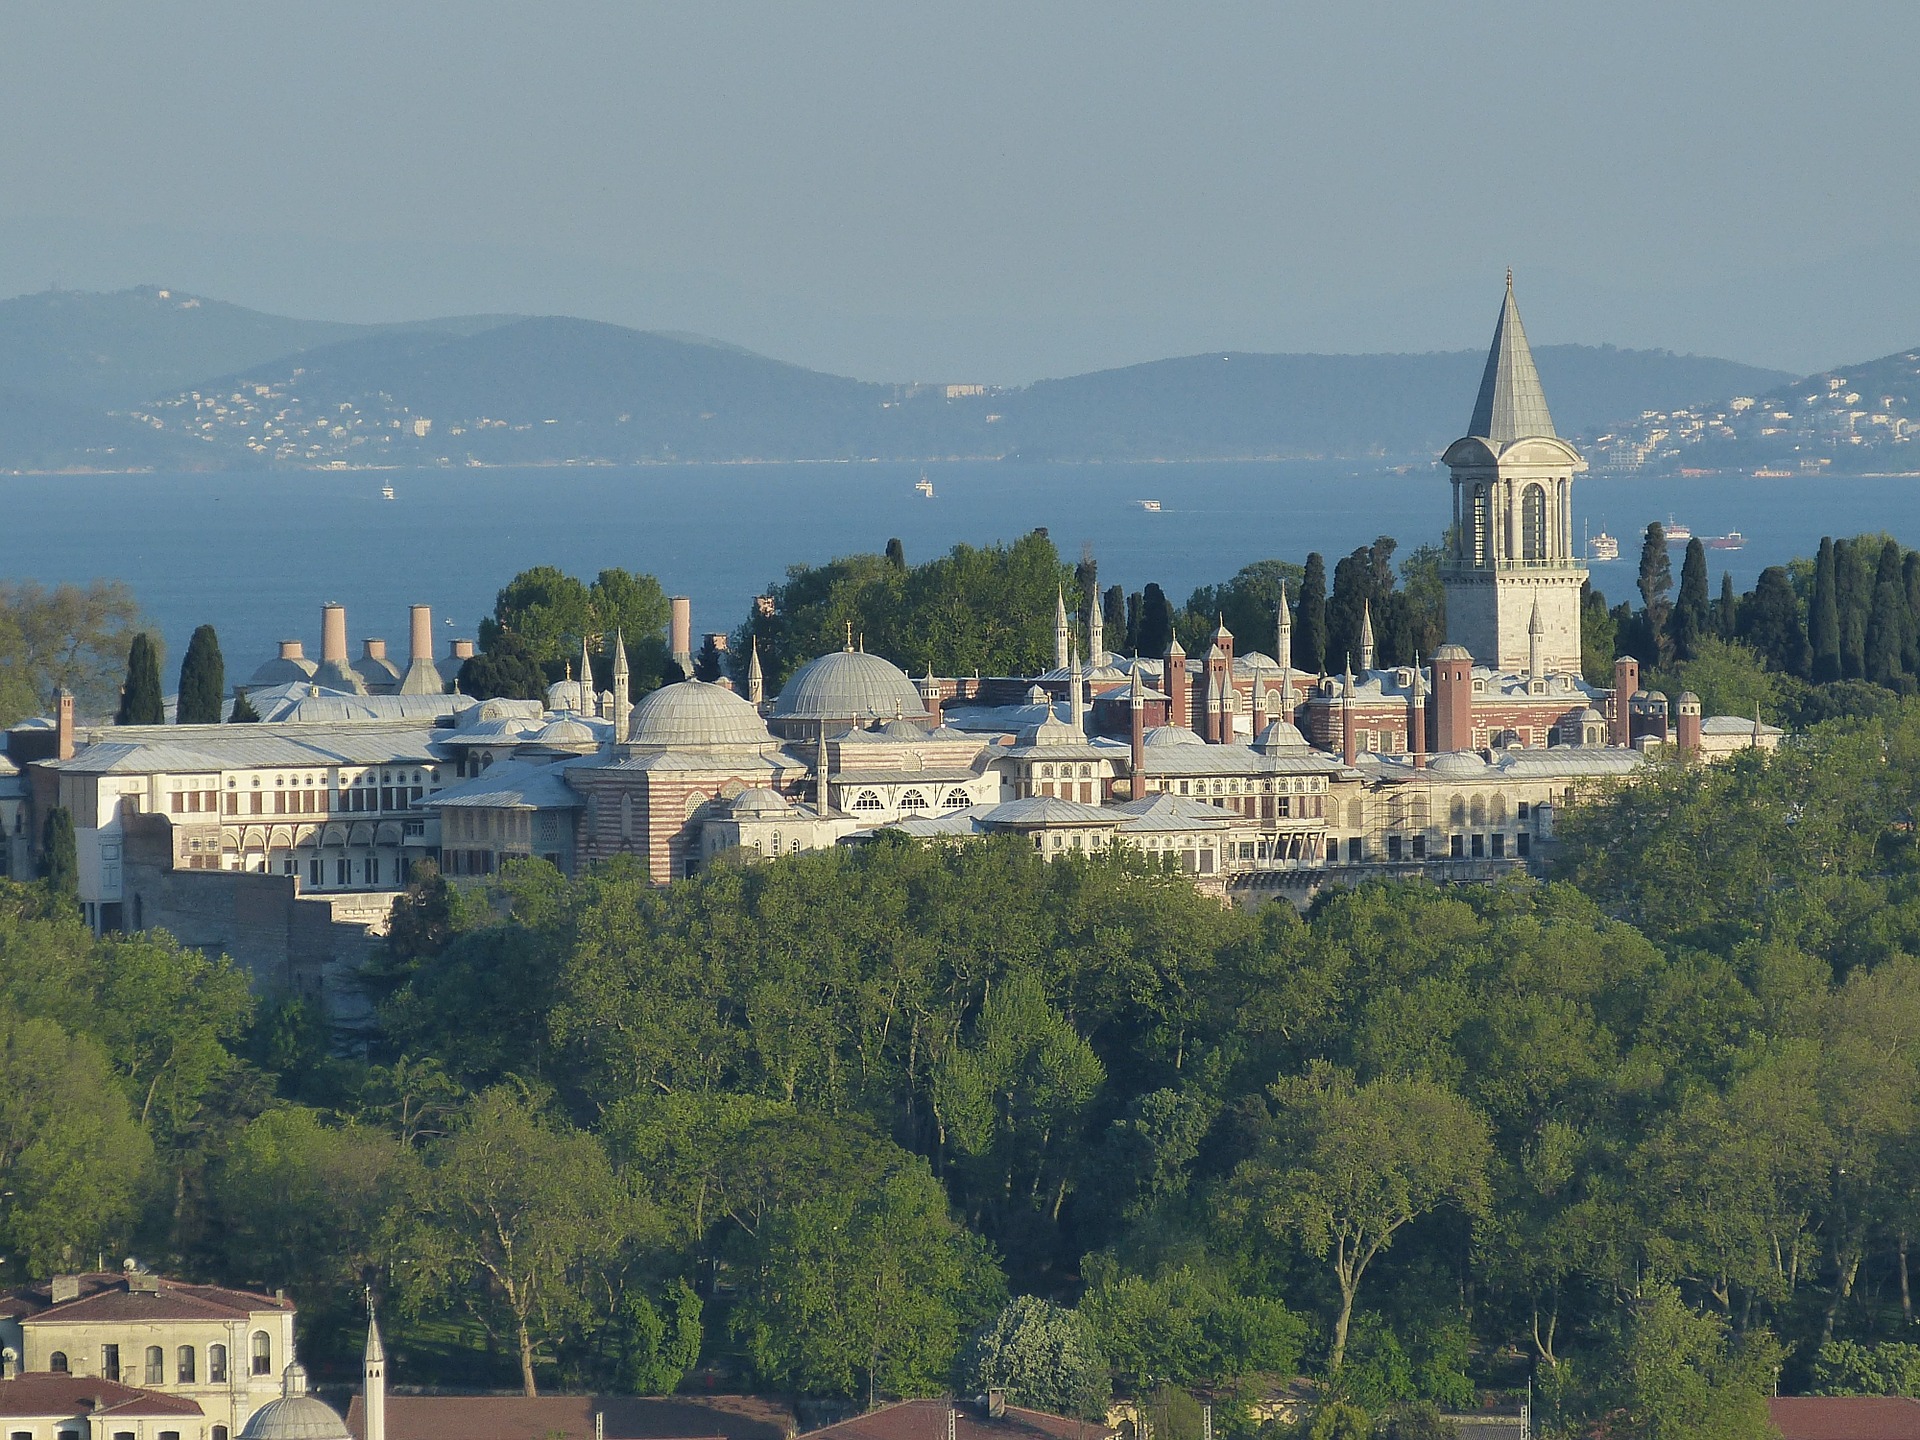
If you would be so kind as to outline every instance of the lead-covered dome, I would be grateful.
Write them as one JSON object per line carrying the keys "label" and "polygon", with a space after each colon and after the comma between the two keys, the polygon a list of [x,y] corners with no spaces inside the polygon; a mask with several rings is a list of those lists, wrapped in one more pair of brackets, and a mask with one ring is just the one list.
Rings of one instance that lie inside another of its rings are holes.
{"label": "lead-covered dome", "polygon": [[788,721],[834,720],[859,722],[925,714],[924,704],[915,685],[899,668],[879,656],[859,651],[841,651],[819,657],[798,669],[779,694],[771,712],[773,719]]}
{"label": "lead-covered dome", "polygon": [[283,1378],[283,1396],[264,1405],[249,1417],[240,1433],[239,1440],[352,1440],[351,1434],[337,1413],[324,1403],[306,1392],[305,1370],[297,1362],[288,1366]]}
{"label": "lead-covered dome", "polygon": [[665,685],[642,700],[632,713],[627,741],[636,746],[671,748],[718,746],[765,746],[772,738],[754,706],[724,686],[694,680]]}

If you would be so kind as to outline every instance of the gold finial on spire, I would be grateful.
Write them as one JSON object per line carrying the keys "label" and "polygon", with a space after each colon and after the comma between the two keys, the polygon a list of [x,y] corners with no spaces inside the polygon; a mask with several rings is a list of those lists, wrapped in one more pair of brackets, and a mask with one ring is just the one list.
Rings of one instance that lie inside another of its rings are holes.
{"label": "gold finial on spire", "polygon": [[1506,269],[1506,290],[1511,293],[1513,286],[1513,272],[1510,266]]}
{"label": "gold finial on spire", "polygon": [[853,635],[851,621],[847,620],[845,625],[846,631],[846,637],[845,650],[850,654],[853,650]]}

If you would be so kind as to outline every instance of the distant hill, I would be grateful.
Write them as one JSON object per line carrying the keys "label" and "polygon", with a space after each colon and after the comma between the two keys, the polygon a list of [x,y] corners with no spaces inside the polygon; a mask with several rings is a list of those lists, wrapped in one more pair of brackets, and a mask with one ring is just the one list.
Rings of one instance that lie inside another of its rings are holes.
{"label": "distant hill", "polygon": [[[599,462],[995,457],[1113,460],[1332,456],[1407,459],[1432,456],[1465,426],[1484,352],[1356,356],[1213,354],[1173,359],[1009,389],[884,384],[822,374],[715,341],[572,319],[480,316],[371,327],[287,319],[155,287],[107,296],[49,292],[0,304],[0,465],[15,469]],[[1778,387],[1789,377],[1722,360],[1564,345],[1535,352],[1561,433],[1575,435],[1640,415]]]}
{"label": "distant hill", "polygon": [[[1466,425],[1485,362],[1484,350],[1412,355],[1278,355],[1212,353],[1037,383],[1006,403],[1024,455],[1121,459],[1281,456],[1432,455],[1459,436]],[[1695,403],[1788,380],[1789,376],[1724,360],[1604,347],[1548,346],[1534,351],[1557,429],[1568,436],[1653,408]]]}

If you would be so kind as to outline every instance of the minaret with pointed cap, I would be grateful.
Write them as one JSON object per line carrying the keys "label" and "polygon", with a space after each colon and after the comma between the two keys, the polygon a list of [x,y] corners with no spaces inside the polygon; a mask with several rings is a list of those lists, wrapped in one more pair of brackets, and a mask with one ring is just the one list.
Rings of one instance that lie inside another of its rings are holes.
{"label": "minaret with pointed cap", "polygon": [[1544,685],[1546,673],[1543,647],[1544,637],[1544,627],[1538,595],[1536,593],[1533,609],[1528,623],[1529,653],[1528,673],[1530,685]]}
{"label": "minaret with pointed cap", "polygon": [[578,674],[580,703],[579,712],[584,715],[592,715],[594,711],[594,691],[591,655],[587,636],[583,633],[580,667]]}
{"label": "minaret with pointed cap", "polygon": [[364,1416],[362,1440],[385,1440],[384,1411],[385,1386],[384,1375],[386,1358],[372,1301],[369,1295],[368,1306],[368,1327],[364,1358],[364,1389],[363,1400]]}
{"label": "minaret with pointed cap", "polygon": [[1057,587],[1056,602],[1056,617],[1054,643],[1054,664],[1056,669],[1065,670],[1067,666],[1071,647],[1071,637],[1063,590]]}
{"label": "minaret with pointed cap", "polygon": [[1510,274],[1467,434],[1445,451],[1453,488],[1452,542],[1443,564],[1449,642],[1465,646],[1477,663],[1507,674],[1531,673],[1535,645],[1529,628],[1536,609],[1542,626],[1537,642],[1546,673],[1578,673],[1580,661],[1580,591],[1587,574],[1575,545],[1571,504],[1573,477],[1586,468],[1577,451],[1557,435],[1517,306]]}
{"label": "minaret with pointed cap", "polygon": [[1370,613],[1370,603],[1363,599],[1363,623],[1359,640],[1360,652],[1360,669],[1364,673],[1374,670],[1375,640]]}
{"label": "minaret with pointed cap", "polygon": [[1281,718],[1293,723],[1294,703],[1291,677],[1292,665],[1292,619],[1287,597],[1286,586],[1283,580],[1281,588],[1278,611],[1276,658],[1281,670]]}
{"label": "minaret with pointed cap", "polygon": [[763,704],[765,699],[764,686],[764,676],[760,660],[756,635],[752,638],[747,673],[748,700],[757,707]]}
{"label": "minaret with pointed cap", "polygon": [[612,698],[611,715],[614,723],[616,741],[626,741],[633,703],[631,699],[631,678],[628,657],[624,647],[623,629],[617,629],[612,667]]}
{"label": "minaret with pointed cap", "polygon": [[1088,628],[1088,667],[1090,671],[1104,666],[1107,660],[1104,642],[1104,619],[1099,588],[1096,584],[1090,588]]}

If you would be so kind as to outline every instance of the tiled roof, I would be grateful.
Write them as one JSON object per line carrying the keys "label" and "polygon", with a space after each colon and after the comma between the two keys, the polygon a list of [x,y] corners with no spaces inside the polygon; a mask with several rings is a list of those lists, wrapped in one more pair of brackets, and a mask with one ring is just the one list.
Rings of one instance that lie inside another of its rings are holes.
{"label": "tiled roof", "polygon": [[1785,1440],[1920,1440],[1920,1400],[1904,1397],[1817,1397],[1774,1397],[1769,1402],[1770,1418]]}
{"label": "tiled roof", "polygon": [[[797,1429],[791,1409],[776,1402],[748,1396],[645,1398],[610,1396],[386,1396],[385,1419],[387,1440],[593,1440],[596,1413],[603,1418],[605,1440],[695,1440],[698,1436],[719,1440],[785,1440]],[[356,1438],[364,1435],[364,1398],[354,1395],[346,1417],[347,1428]]]}
{"label": "tiled roof", "polygon": [[124,1323],[158,1319],[165,1320],[239,1319],[261,1312],[293,1312],[294,1303],[274,1296],[216,1286],[188,1284],[157,1276],[142,1277],[153,1283],[153,1290],[130,1290],[126,1273],[96,1272],[77,1276],[78,1298],[54,1304],[49,1282],[17,1289],[0,1298],[0,1315],[27,1324],[56,1320],[62,1323]]}
{"label": "tiled roof", "polygon": [[1100,1422],[1089,1422],[1009,1405],[1001,1418],[988,1419],[975,1404],[933,1400],[911,1400],[881,1407],[845,1421],[810,1432],[807,1440],[947,1440],[950,1409],[953,1413],[953,1440],[1103,1440],[1117,1433]]}
{"label": "tiled roof", "polygon": [[199,1405],[190,1399],[143,1390],[100,1378],[45,1372],[28,1372],[0,1382],[0,1419],[53,1418],[67,1419],[87,1412],[120,1416],[197,1416],[204,1413]]}
{"label": "tiled roof", "polygon": [[47,768],[67,773],[92,774],[208,773],[227,769],[320,767],[336,764],[430,764],[438,761],[430,743],[435,737],[431,726],[416,722],[374,722],[346,725],[260,724],[209,726],[123,727],[80,732],[84,747],[70,760],[46,762]]}
{"label": "tiled roof", "polygon": [[1163,794],[1108,807],[1110,811],[1127,817],[1119,827],[1120,832],[1129,834],[1224,829],[1251,823],[1244,818],[1217,806],[1187,798]]}
{"label": "tiled roof", "polygon": [[1555,431],[1528,341],[1516,305],[1509,273],[1502,309],[1467,433],[1503,444],[1520,438],[1537,436],[1554,437]]}
{"label": "tiled roof", "polygon": [[572,766],[565,762],[538,764],[522,761],[499,761],[478,778],[443,789],[419,803],[423,808],[544,809],[567,809],[583,807],[584,799],[566,784],[563,773]]}

